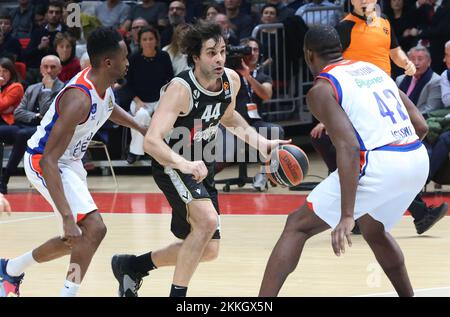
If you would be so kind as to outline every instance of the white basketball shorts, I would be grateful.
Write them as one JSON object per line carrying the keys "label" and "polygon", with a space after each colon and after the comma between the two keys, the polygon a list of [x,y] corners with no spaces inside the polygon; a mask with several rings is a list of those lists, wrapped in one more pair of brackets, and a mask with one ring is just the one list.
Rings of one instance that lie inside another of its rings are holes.
{"label": "white basketball shorts", "polygon": [[[425,184],[429,171],[429,158],[425,146],[419,141],[404,145],[387,145],[374,150],[361,152],[361,168],[360,177],[357,189],[354,213],[355,220],[367,214],[384,225],[385,231],[390,231],[402,216],[415,197]],[[309,207],[334,230],[340,220],[341,214],[341,203],[340,184],[338,171],[334,171],[313,190],[306,199]]]}
{"label": "white basketball shorts", "polygon": [[[58,164],[65,195],[71,209],[73,215],[76,222],[80,221],[89,213],[98,209],[90,193],[89,192],[86,179],[87,173],[83,166],[81,161],[77,160]],[[31,183],[44,197],[50,204],[58,218],[62,220],[61,214],[57,210],[56,206],[53,201],[48,190],[39,165],[39,162],[42,156],[41,154],[31,154],[26,152],[24,156],[24,168],[28,179]]]}

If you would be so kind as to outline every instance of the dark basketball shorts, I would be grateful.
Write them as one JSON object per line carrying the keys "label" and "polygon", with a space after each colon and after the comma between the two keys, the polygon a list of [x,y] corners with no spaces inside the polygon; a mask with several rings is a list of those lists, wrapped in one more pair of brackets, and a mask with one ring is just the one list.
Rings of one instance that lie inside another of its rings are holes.
{"label": "dark basketball shorts", "polygon": [[164,194],[172,209],[171,231],[178,239],[185,239],[191,230],[191,226],[189,222],[189,203],[196,200],[211,200],[218,215],[218,227],[211,239],[220,239],[220,215],[218,203],[218,193],[214,186],[214,164],[207,165],[208,171],[208,176],[204,179],[202,183],[197,183],[192,177],[192,175],[183,174],[178,170],[169,168],[165,168],[153,160],[152,169],[153,176],[157,185]]}

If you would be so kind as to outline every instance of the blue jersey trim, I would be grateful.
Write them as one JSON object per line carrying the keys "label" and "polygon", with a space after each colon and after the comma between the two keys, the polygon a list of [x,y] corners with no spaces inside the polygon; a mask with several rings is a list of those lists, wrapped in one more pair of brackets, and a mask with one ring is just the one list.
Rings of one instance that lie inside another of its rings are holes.
{"label": "blue jersey trim", "polygon": [[407,152],[415,150],[421,147],[422,143],[419,139],[414,142],[402,145],[387,145],[376,148],[373,150],[384,151],[388,151],[403,152]]}
{"label": "blue jersey trim", "polygon": [[333,87],[335,91],[337,94],[337,100],[340,106],[342,106],[342,99],[343,95],[341,86],[336,78],[332,75],[328,73],[322,73],[317,76],[319,78],[328,79],[328,80]]}

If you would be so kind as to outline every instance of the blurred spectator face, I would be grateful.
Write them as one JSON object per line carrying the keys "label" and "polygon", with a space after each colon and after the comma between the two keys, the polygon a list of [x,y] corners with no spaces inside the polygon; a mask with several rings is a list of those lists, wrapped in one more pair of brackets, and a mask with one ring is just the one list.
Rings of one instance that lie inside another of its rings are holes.
{"label": "blurred spectator face", "polygon": [[11,78],[11,74],[10,71],[5,68],[4,69],[1,65],[0,68],[0,87],[4,86],[7,82],[8,83]]}
{"label": "blurred spectator face", "polygon": [[53,55],[48,55],[42,59],[40,67],[40,71],[42,76],[48,75],[49,76],[54,80],[55,80],[61,71],[61,65],[60,61],[58,57]]}
{"label": "blurred spectator face", "polygon": [[177,25],[184,22],[185,13],[186,9],[184,4],[180,1],[174,1],[170,3],[168,16],[170,24],[175,25]]}
{"label": "blurred spectator face", "polygon": [[64,62],[68,60],[71,56],[73,49],[72,45],[71,44],[68,40],[62,40],[56,47],[56,51],[61,61]]}
{"label": "blurred spectator face", "polygon": [[6,35],[7,34],[11,31],[11,21],[8,19],[0,19],[0,32]]}
{"label": "blurred spectator face", "polygon": [[218,13],[220,13],[215,9],[217,8],[211,7],[207,10],[206,15],[206,20],[209,21],[215,21],[215,18]]}
{"label": "blurred spectator face", "polygon": [[445,53],[444,62],[446,63],[447,69],[450,69],[450,42],[447,42],[447,44],[445,48]]}
{"label": "blurred spectator face", "polygon": [[371,12],[375,10],[375,7],[377,0],[351,0],[351,2],[354,7],[354,11],[358,14],[360,15],[364,15],[364,12]]}
{"label": "blurred spectator face", "polygon": [[219,25],[220,26],[222,30],[228,30],[230,27],[230,25],[228,17],[224,14],[218,13],[215,17],[215,23]]}
{"label": "blurred spectator face", "polygon": [[138,42],[138,34],[141,28],[142,29],[144,27],[149,25],[147,21],[143,19],[135,19],[132,23],[131,29],[132,39],[133,37],[133,42],[136,43]]}
{"label": "blurred spectator face", "polygon": [[30,0],[19,0],[19,5],[23,7],[26,7],[28,5],[29,1]]}
{"label": "blurred spectator face", "polygon": [[261,18],[261,22],[265,24],[275,23],[277,19],[277,14],[275,8],[271,7],[267,7],[262,11]]}
{"label": "blurred spectator face", "polygon": [[391,8],[395,11],[401,11],[403,8],[404,3],[403,0],[391,0],[390,2]]}
{"label": "blurred spectator face", "polygon": [[36,26],[40,27],[45,25],[47,21],[46,22],[45,15],[35,14],[34,17],[34,22]]}
{"label": "blurred spectator face", "polygon": [[240,6],[241,2],[241,0],[224,0],[224,5],[226,9],[232,9],[230,10],[236,9]]}
{"label": "blurred spectator face", "polygon": [[143,51],[153,51],[156,49],[157,45],[157,40],[153,32],[146,32],[141,35],[140,43],[139,44]]}
{"label": "blurred spectator face", "polygon": [[252,48],[252,54],[244,57],[244,60],[247,65],[255,66],[258,62],[260,54],[260,52],[258,44],[254,41],[249,41],[246,45]]}
{"label": "blurred spectator face", "polygon": [[412,49],[409,53],[408,56],[412,63],[413,62],[416,68],[416,70],[415,77],[419,77],[425,73],[427,71],[431,64],[431,59],[427,53],[423,51],[419,50]]}
{"label": "blurred spectator face", "polygon": [[61,23],[62,13],[62,11],[60,7],[50,6],[49,7],[46,15],[48,23],[51,25],[55,25],[55,26]]}

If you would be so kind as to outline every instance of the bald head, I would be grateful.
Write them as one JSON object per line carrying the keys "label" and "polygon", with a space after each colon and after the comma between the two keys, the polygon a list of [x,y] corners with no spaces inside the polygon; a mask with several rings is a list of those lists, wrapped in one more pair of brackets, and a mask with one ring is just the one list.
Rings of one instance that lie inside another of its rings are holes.
{"label": "bald head", "polygon": [[61,71],[61,64],[60,60],[57,56],[53,55],[48,55],[44,57],[43,57],[41,61],[40,70],[42,76],[50,76],[53,80],[57,78]]}

